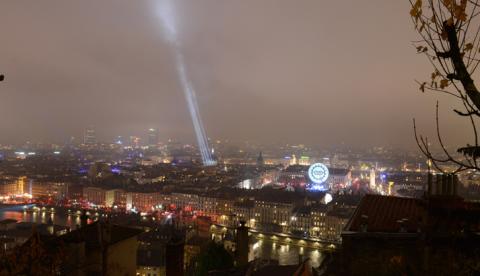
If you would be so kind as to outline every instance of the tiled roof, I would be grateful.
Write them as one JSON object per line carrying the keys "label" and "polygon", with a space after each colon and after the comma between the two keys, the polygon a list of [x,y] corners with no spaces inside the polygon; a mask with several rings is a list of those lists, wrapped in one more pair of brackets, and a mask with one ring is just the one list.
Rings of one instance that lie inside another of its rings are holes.
{"label": "tiled roof", "polygon": [[426,210],[425,208],[424,201],[419,199],[374,195],[366,195],[361,201],[354,214],[344,230],[349,231],[358,232],[362,231],[362,225],[366,226],[367,232],[399,232],[402,224],[406,232],[417,232],[418,228],[419,228]]}
{"label": "tiled roof", "polygon": [[13,219],[5,219],[0,221],[0,225],[10,224],[15,223],[17,223],[17,220]]}
{"label": "tiled roof", "polygon": [[480,203],[465,201],[460,197],[456,196],[436,195],[423,199],[396,197],[375,195],[366,195],[361,201],[344,230],[347,232],[360,232],[393,233],[405,232],[410,233],[416,233],[425,229],[441,234],[445,231],[463,231],[461,225],[470,224],[474,227],[479,227],[478,218],[480,215]]}
{"label": "tiled roof", "polygon": [[[106,224],[97,221],[93,223],[79,229],[73,231],[59,237],[65,242],[81,242],[86,241],[86,248],[96,248],[101,246],[100,236],[99,235],[99,228],[108,227]],[[144,231],[138,229],[116,225],[111,225],[110,234],[110,239],[109,244],[114,244],[116,243],[138,235]]]}

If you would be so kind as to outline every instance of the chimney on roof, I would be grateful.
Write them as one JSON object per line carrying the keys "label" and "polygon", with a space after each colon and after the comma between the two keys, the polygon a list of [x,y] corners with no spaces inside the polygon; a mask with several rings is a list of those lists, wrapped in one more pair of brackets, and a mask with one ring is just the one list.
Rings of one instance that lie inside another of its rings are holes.
{"label": "chimney on roof", "polygon": [[430,186],[433,181],[433,175],[428,175],[427,181],[430,189],[429,190],[429,195],[445,196],[457,196],[458,190],[458,176],[452,173],[447,173],[449,174],[439,174],[435,175],[435,183],[436,181],[435,188],[435,192]]}
{"label": "chimney on roof", "polygon": [[442,187],[442,191],[441,195],[448,195],[448,175],[446,174],[442,174],[442,179],[441,177],[442,185],[441,183]]}
{"label": "chimney on roof", "polygon": [[399,232],[401,233],[405,233],[407,232],[407,228],[406,225],[408,221],[408,219],[406,218],[402,218],[404,219],[397,220],[397,224],[398,223],[400,227],[399,228]]}
{"label": "chimney on roof", "polygon": [[457,196],[458,194],[458,177],[457,175],[453,175],[453,196]]}
{"label": "chimney on roof", "polygon": [[184,236],[180,237],[178,234],[174,234],[169,240],[166,245],[165,251],[166,253],[166,259],[165,276],[180,276],[184,275],[183,266],[184,268]]}
{"label": "chimney on roof", "polygon": [[362,215],[361,217],[360,232],[367,232],[368,230],[368,216],[366,215]]}
{"label": "chimney on roof", "polygon": [[448,176],[448,180],[447,184],[448,188],[448,195],[453,196],[454,194],[454,174],[449,174]]}
{"label": "chimney on roof", "polygon": [[432,173],[429,171],[427,175],[427,196],[429,196],[433,195],[432,179],[433,177]]}
{"label": "chimney on roof", "polygon": [[248,227],[245,226],[246,222],[244,221],[240,221],[240,225],[236,230],[236,238],[235,236],[236,246],[235,258],[236,264],[237,266],[244,267],[248,265],[248,254],[249,250],[248,243],[249,239],[248,234]]}
{"label": "chimney on roof", "polygon": [[441,176],[437,174],[436,177],[436,185],[435,194],[437,195],[441,195],[442,193]]}

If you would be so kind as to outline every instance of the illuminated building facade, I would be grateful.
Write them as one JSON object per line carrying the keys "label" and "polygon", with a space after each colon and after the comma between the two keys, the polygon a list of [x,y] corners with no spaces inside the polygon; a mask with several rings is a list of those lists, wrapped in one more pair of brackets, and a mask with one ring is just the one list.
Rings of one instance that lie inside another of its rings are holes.
{"label": "illuminated building facade", "polygon": [[176,193],[172,193],[171,196],[171,204],[174,204],[177,208],[181,208],[185,210],[186,211],[190,211],[195,210],[198,208],[198,204],[199,200],[198,195],[192,194]]}
{"label": "illuminated building facade", "polygon": [[127,209],[130,209],[135,208],[135,210],[146,212],[147,211],[152,211],[152,208],[154,208],[162,202],[162,198],[160,194],[155,192],[155,193],[130,192],[129,192],[126,196],[126,203]]}
{"label": "illuminated building facade", "polygon": [[339,168],[329,168],[329,170],[330,174],[328,179],[327,180],[328,185],[331,190],[336,190],[344,188],[351,186],[352,178],[351,172],[349,169]]}
{"label": "illuminated building facade", "polygon": [[0,195],[7,196],[22,195],[27,192],[26,185],[26,177],[18,177],[20,178],[10,179],[5,179],[3,183],[0,183]]}
{"label": "illuminated building facade", "polygon": [[31,193],[32,197],[36,198],[41,197],[50,197],[56,199],[60,199],[64,198],[68,196],[68,183],[56,182],[43,182],[33,181],[31,184]]}
{"label": "illuminated building facade", "polygon": [[293,203],[286,203],[269,201],[261,200],[255,200],[255,207],[254,212],[255,216],[254,218],[258,223],[263,224],[270,224],[284,226],[288,225],[291,219],[293,209],[294,205]]}
{"label": "illuminated building facade", "polygon": [[233,214],[234,206],[234,200],[229,199],[225,198],[217,198],[216,203],[216,208],[217,214],[222,214],[228,216],[232,214]]}
{"label": "illuminated building facade", "polygon": [[111,190],[107,190],[105,193],[105,206],[108,207],[112,207],[116,206],[120,208],[124,208],[126,207],[127,195],[123,190],[117,189],[113,189]]}
{"label": "illuminated building facade", "polygon": [[101,206],[105,206],[106,204],[106,192],[104,189],[96,187],[84,187],[83,190],[83,196],[85,200],[92,204]]}
{"label": "illuminated building facade", "polygon": [[233,212],[236,216],[237,217],[237,221],[245,221],[249,227],[255,227],[255,202],[250,200],[244,200],[236,202],[235,201],[233,208]]}
{"label": "illuminated building facade", "polygon": [[312,224],[312,219],[311,212],[310,208],[306,206],[301,206],[303,207],[297,208],[295,209],[290,220],[290,231],[295,233],[299,233],[305,235],[310,232],[310,228]]}
{"label": "illuminated building facade", "polygon": [[310,233],[311,237],[324,238],[326,231],[326,217],[327,209],[326,205],[321,204],[323,205],[319,205],[313,206],[312,205],[310,215],[311,213],[311,224]]}
{"label": "illuminated building facade", "polygon": [[217,204],[218,206],[217,198],[213,197],[203,196],[199,196],[199,206],[198,210],[204,215],[209,216],[216,216],[218,212],[217,211]]}
{"label": "illuminated building facade", "polygon": [[164,208],[170,211],[182,210],[184,214],[209,217],[212,222],[234,228],[241,221],[245,221],[247,226],[257,230],[299,234],[321,239],[338,241],[342,229],[350,213],[344,216],[329,205],[319,203],[306,203],[295,199],[294,193],[284,193],[273,196],[268,193],[260,194],[256,197],[234,197],[210,196],[206,194],[201,195],[186,193],[173,193],[163,194],[156,192],[129,192],[118,189],[105,190],[95,187],[85,187],[83,198],[96,205],[111,207],[116,206],[137,212],[150,212],[160,208]]}

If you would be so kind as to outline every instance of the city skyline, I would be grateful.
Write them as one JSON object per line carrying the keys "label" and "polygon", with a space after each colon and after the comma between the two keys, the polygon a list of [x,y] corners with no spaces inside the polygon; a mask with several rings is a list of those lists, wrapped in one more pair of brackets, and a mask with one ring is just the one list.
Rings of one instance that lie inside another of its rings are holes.
{"label": "city skyline", "polygon": [[[163,146],[172,143],[184,146],[198,148],[194,135],[190,136],[173,136],[161,135],[156,128],[151,128],[145,129],[138,133],[126,133],[110,136],[98,131],[96,127],[92,125],[78,131],[78,136],[70,136],[63,139],[56,138],[49,140],[18,139],[12,142],[0,143],[0,145],[9,148],[11,147],[19,149],[26,147],[33,146],[41,148],[47,148],[53,146],[86,145],[96,146],[117,144],[121,146],[128,147],[133,145],[143,147]],[[417,152],[419,156],[422,156],[416,147],[410,148],[399,145],[384,143],[386,144],[376,144],[350,145],[343,142],[335,143],[326,145],[321,143],[306,143],[300,139],[291,141],[281,140],[271,141],[244,140],[237,138],[227,138],[207,137],[208,143],[214,150],[220,145],[232,147],[248,147],[252,147],[259,150],[263,148],[275,151],[283,147],[302,148],[307,149],[331,151],[338,150],[349,150],[358,151],[379,149],[392,150],[399,153],[404,151],[412,153]],[[434,147],[433,151],[440,151],[440,148]],[[154,144],[151,139],[154,139],[158,143]],[[156,132],[153,138],[152,131]],[[93,136],[90,134],[93,130]]]}
{"label": "city skyline", "polygon": [[140,276],[227,275],[478,275],[480,270],[479,238],[480,220],[480,147],[478,125],[480,114],[480,93],[475,72],[480,64],[480,0],[330,1],[306,0],[254,0],[232,1],[204,0],[128,0],[36,1],[19,0],[0,2],[0,24],[3,28],[0,53],[0,275],[136,275]]}

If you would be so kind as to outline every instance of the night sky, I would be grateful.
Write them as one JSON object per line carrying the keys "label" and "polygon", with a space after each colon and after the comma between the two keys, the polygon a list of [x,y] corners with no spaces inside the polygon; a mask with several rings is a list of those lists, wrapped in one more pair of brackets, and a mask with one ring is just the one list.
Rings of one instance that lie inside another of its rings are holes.
{"label": "night sky", "polygon": [[[307,0],[249,0],[235,1],[203,0],[187,1],[171,0],[174,4],[179,39],[189,75],[197,94],[199,107],[208,136],[217,139],[227,138],[238,141],[306,143],[318,146],[343,143],[356,146],[385,145],[415,147],[412,118],[416,117],[423,132],[429,134],[434,131],[434,107],[436,99],[440,100],[442,127],[448,143],[460,143],[471,137],[468,124],[455,116],[451,110],[455,99],[445,96],[420,92],[415,81],[428,79],[432,70],[425,58],[417,54],[410,41],[419,39],[409,18],[409,5],[407,0],[331,1]],[[25,141],[62,142],[72,136],[81,137],[84,128],[93,124],[100,140],[112,140],[114,136],[144,135],[149,127],[158,128],[162,139],[172,137],[194,142],[193,129],[182,90],[179,84],[174,56],[158,14],[162,1],[124,0],[44,0],[40,1],[4,0],[0,2],[0,72],[7,76],[0,86],[0,143],[17,143]]]}

